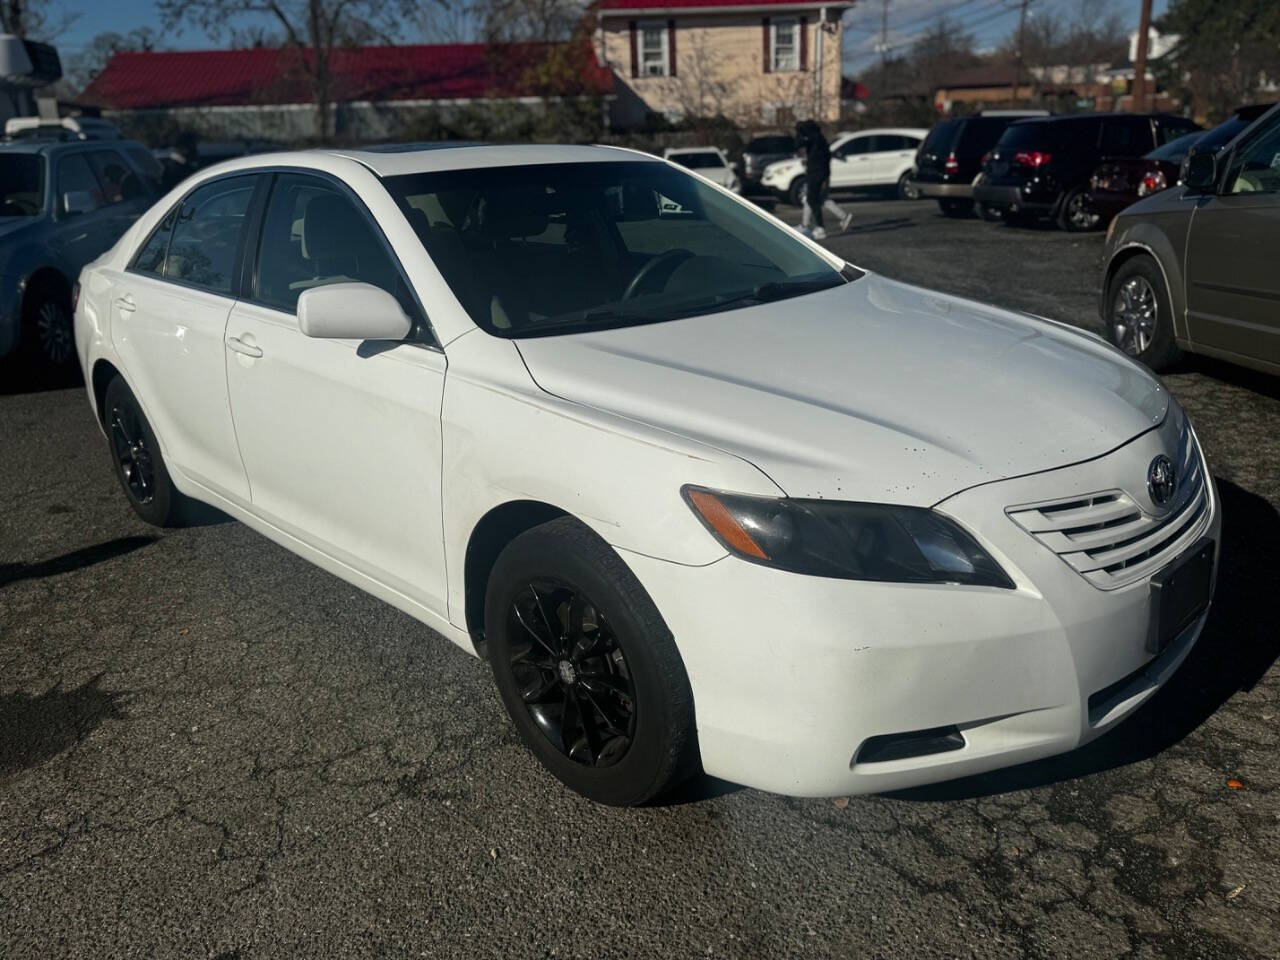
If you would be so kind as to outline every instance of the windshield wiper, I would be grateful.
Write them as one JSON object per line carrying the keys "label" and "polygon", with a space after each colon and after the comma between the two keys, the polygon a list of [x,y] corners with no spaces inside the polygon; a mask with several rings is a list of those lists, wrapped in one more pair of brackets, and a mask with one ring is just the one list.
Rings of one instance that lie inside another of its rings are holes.
{"label": "windshield wiper", "polygon": [[749,290],[714,299],[704,305],[710,307],[721,307],[746,302],[766,303],[831,288],[840,285],[839,281],[833,282],[829,277],[815,280],[797,281],[771,281],[760,284]]}

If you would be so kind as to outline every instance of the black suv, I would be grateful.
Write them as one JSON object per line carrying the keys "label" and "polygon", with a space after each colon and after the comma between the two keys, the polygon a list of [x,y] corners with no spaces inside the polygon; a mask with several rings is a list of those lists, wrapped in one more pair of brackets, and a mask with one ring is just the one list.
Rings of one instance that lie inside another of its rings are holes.
{"label": "black suv", "polygon": [[1010,124],[986,160],[982,181],[974,189],[974,199],[988,208],[1002,212],[1007,222],[1016,223],[1039,217],[1052,217],[1063,229],[1077,231],[1097,229],[1102,219],[1089,209],[1086,200],[1091,172],[1106,158],[1140,156],[1184,134],[1200,128],[1190,120],[1169,114],[1131,114],[1111,113],[1053,117],[1023,120]]}
{"label": "black suv", "polygon": [[794,136],[782,134],[772,134],[753,138],[743,149],[739,173],[744,193],[762,190],[760,180],[765,168],[773,162],[790,158],[796,154],[798,148]]}
{"label": "black suv", "polygon": [[936,198],[943,214],[954,217],[965,216],[973,211],[973,186],[985,156],[997,142],[1008,126],[1016,120],[1047,115],[1047,111],[1010,111],[985,111],[979,115],[954,117],[942,120],[931,129],[916,156],[916,167],[913,180],[922,196]]}

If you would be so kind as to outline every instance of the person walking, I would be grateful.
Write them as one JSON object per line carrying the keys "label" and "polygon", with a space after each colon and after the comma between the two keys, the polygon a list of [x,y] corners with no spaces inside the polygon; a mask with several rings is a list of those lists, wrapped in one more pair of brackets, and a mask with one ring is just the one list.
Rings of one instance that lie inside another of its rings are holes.
{"label": "person walking", "polygon": [[823,212],[824,208],[839,220],[841,233],[848,229],[853,217],[829,198],[830,156],[829,145],[818,124],[811,119],[796,123],[796,141],[805,154],[806,166],[805,194],[801,230],[816,239],[821,240],[827,236],[823,222]]}

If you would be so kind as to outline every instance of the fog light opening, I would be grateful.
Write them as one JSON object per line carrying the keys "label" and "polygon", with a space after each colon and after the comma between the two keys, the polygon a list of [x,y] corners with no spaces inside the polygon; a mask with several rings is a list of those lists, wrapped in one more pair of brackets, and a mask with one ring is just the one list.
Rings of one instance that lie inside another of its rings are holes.
{"label": "fog light opening", "polygon": [[942,727],[869,737],[854,755],[851,765],[909,759],[962,749],[966,742],[958,727],[952,725]]}

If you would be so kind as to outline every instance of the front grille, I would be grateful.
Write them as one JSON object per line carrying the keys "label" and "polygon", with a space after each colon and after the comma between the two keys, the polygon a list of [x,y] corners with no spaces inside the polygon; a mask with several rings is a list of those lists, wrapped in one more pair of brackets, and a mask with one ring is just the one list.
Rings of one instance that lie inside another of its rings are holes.
{"label": "front grille", "polygon": [[1180,440],[1177,461],[1178,490],[1168,510],[1159,516],[1148,513],[1122,490],[1113,490],[1067,499],[1007,509],[1010,518],[1097,587],[1108,591],[1148,577],[1193,544],[1209,524],[1211,505],[1202,460],[1189,428],[1185,428]]}

